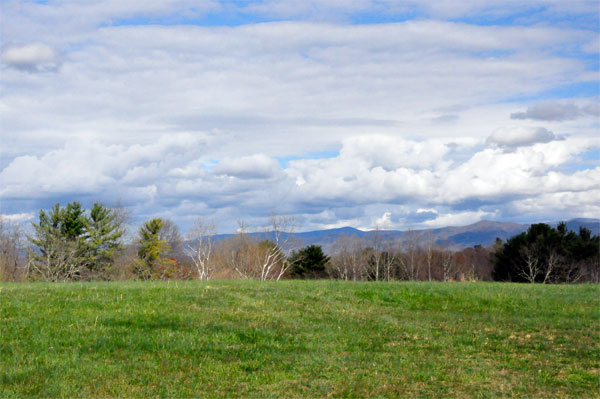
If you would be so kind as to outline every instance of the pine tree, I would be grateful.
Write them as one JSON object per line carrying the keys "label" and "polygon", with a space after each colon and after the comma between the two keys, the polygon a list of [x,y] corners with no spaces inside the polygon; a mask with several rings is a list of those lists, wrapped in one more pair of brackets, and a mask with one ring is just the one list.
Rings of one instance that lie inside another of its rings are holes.
{"label": "pine tree", "polygon": [[122,234],[121,225],[113,211],[100,204],[95,204],[88,217],[79,202],[72,202],[63,207],[58,203],[47,213],[41,209],[39,216],[39,223],[33,223],[35,235],[29,238],[35,249],[30,254],[30,264],[33,270],[44,279],[53,281],[62,280],[76,280],[99,277],[97,272],[107,270],[113,263],[115,257],[121,248],[120,241]]}
{"label": "pine tree", "polygon": [[59,204],[55,204],[55,210],[58,209],[60,213],[59,218],[60,230],[64,238],[71,241],[75,241],[81,238],[84,232],[86,221],[85,211],[84,210],[79,202],[76,201],[68,204],[65,208],[61,209]]}
{"label": "pine tree", "polygon": [[86,255],[88,259],[88,269],[94,275],[105,272],[109,269],[118,253],[122,248],[120,240],[124,232],[122,230],[116,214],[110,209],[99,203],[95,203],[90,211],[90,215],[85,221]]}
{"label": "pine tree", "polygon": [[54,281],[78,279],[86,263],[84,240],[82,236],[85,217],[81,206],[77,201],[62,209],[58,202],[47,214],[44,210],[40,211],[38,224],[33,223],[35,237],[28,238],[38,250],[30,252],[30,263],[33,270],[46,280]]}
{"label": "pine tree", "polygon": [[323,278],[327,276],[326,270],[325,266],[329,260],[329,257],[324,254],[320,245],[311,245],[292,253],[289,262],[291,263],[290,274],[292,278],[310,279],[319,278]]}
{"label": "pine tree", "polygon": [[600,238],[592,235],[588,229],[582,228],[578,234],[572,231],[568,231],[566,224],[562,222],[555,228],[543,223],[534,224],[526,231],[507,240],[505,244],[497,243],[494,255],[494,265],[493,278],[500,281],[531,282],[547,283],[552,282],[559,283],[583,280],[597,281],[600,270],[598,263],[598,258]]}
{"label": "pine tree", "polygon": [[134,268],[134,274],[139,278],[145,280],[161,277],[162,272],[170,266],[175,262],[163,256],[171,250],[170,246],[166,240],[161,239],[160,235],[165,223],[161,218],[154,218],[144,223],[139,232],[139,239],[138,260]]}

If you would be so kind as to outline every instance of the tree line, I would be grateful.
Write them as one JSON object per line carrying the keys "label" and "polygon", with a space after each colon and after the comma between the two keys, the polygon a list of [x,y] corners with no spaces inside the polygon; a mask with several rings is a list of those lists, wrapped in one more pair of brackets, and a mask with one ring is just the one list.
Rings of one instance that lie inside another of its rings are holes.
{"label": "tree line", "polygon": [[383,230],[374,230],[366,239],[351,235],[338,237],[326,255],[319,245],[304,246],[294,238],[294,220],[284,216],[272,216],[261,234],[251,234],[248,226],[241,223],[236,234],[226,239],[216,239],[217,230],[214,222],[198,219],[191,232],[184,237],[174,223],[168,219],[154,218],[142,223],[133,239],[126,240],[126,215],[121,208],[110,208],[97,202],[87,211],[76,201],[62,207],[58,203],[47,212],[41,209],[37,222],[32,223],[32,233],[28,236],[17,226],[0,219],[0,279],[6,281],[95,281],[99,280],[242,279],[272,280],[289,279],[331,279],[361,281],[423,280],[434,281],[492,280],[537,283],[599,282],[599,237],[583,227],[578,234],[569,230],[563,222],[555,228],[545,224],[533,224],[528,230],[505,241],[499,239],[489,247],[477,246],[456,251],[452,251],[436,242],[431,232],[409,232],[394,240]]}

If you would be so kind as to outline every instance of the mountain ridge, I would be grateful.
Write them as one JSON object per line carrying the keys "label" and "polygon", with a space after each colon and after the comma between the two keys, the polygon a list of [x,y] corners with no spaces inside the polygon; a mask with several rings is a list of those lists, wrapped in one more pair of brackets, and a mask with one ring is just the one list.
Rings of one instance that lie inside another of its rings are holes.
{"label": "mountain ridge", "polygon": [[[283,234],[284,240],[294,236],[294,243],[301,246],[314,245],[321,245],[325,252],[330,252],[335,241],[342,236],[355,236],[361,238],[372,239],[375,233],[381,235],[384,240],[409,239],[411,237],[429,240],[433,240],[436,244],[455,249],[461,249],[478,245],[488,246],[494,243],[497,237],[505,240],[527,230],[531,224],[522,224],[511,222],[505,222],[483,220],[464,226],[447,226],[438,228],[414,230],[375,230],[365,231],[348,226],[330,229],[318,230],[288,234]],[[600,219],[586,218],[576,218],[566,221],[567,229],[578,232],[580,227],[586,227],[595,235],[600,234]],[[274,232],[254,232],[248,234],[258,239],[274,239]],[[214,237],[218,241],[233,236],[235,234],[219,234]],[[545,222],[552,226],[556,226],[560,222]]]}

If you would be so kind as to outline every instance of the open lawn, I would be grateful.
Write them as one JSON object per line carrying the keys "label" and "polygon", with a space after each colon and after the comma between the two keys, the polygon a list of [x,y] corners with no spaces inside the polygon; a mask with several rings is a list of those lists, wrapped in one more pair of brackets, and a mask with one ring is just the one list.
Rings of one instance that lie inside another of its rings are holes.
{"label": "open lawn", "polygon": [[455,397],[466,398],[523,397],[532,398],[578,398],[599,397],[600,340],[600,288],[595,285],[552,286],[493,283],[354,283],[330,281],[287,281],[264,283],[253,281],[219,281],[206,283],[192,282],[153,282],[0,284],[0,398],[43,397],[389,397],[428,398]]}

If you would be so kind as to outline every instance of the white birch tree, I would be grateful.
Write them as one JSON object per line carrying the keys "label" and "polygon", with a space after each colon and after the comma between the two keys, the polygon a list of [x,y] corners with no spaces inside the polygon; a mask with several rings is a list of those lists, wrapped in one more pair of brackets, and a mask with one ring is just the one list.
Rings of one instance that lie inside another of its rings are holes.
{"label": "white birch tree", "polygon": [[212,257],[213,251],[214,240],[217,230],[215,222],[211,220],[205,221],[199,217],[196,221],[192,230],[187,237],[191,243],[186,246],[185,250],[196,269],[199,280],[204,281],[210,280],[214,274],[216,270]]}

